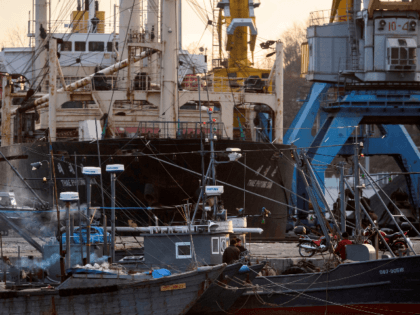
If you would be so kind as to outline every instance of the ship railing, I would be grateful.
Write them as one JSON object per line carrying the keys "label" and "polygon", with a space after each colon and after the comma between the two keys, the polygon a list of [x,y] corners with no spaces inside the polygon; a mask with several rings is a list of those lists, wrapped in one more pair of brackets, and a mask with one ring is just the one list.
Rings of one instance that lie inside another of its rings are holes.
{"label": "ship railing", "polygon": [[[56,20],[52,23],[51,28],[52,33],[68,34],[73,33],[87,33],[110,34],[114,32],[114,27],[113,22],[107,21],[100,21],[97,23],[95,32],[90,31],[89,20],[81,20],[75,19],[73,20]],[[31,19],[31,25],[33,25],[34,30],[35,21]],[[117,22],[116,28],[117,34],[119,30]]]}
{"label": "ship railing", "polygon": [[[201,79],[201,88],[204,92],[207,90],[211,92],[242,93],[255,93],[272,94],[274,90],[274,81],[264,78],[263,79],[255,77],[241,78],[222,77],[214,76],[208,76]],[[191,75],[185,77],[181,85],[183,90],[192,91],[198,91],[198,80],[196,76]]]}
{"label": "ship railing", "polygon": [[[377,183],[382,187],[383,187],[390,183],[397,178],[398,175],[386,172],[382,172],[380,173],[370,174],[373,180]],[[366,184],[366,188],[368,189],[372,189],[372,188],[366,176],[364,176],[359,180]],[[348,175],[346,176],[351,186],[354,184],[354,176],[352,175]]]}
{"label": "ship railing", "polygon": [[335,87],[328,90],[328,91],[320,95],[319,100],[320,98],[320,106],[323,108],[327,108],[340,101],[340,89]]}
{"label": "ship railing", "polygon": [[[309,26],[325,25],[330,23],[331,11],[332,10],[320,10],[318,11],[314,11],[310,13],[309,24]],[[336,14],[333,22],[345,22],[349,19],[351,19],[351,17],[347,12],[343,14],[339,12]]]}
{"label": "ship railing", "polygon": [[[138,135],[149,139],[160,138],[171,138],[174,134],[177,139],[200,139],[202,135],[204,138],[208,138],[210,134],[210,124],[200,124],[200,122],[187,122],[183,121],[177,122],[170,122],[148,121],[140,122],[137,128],[136,126]],[[212,131],[213,135],[218,139],[222,139],[224,136],[224,123],[213,123],[212,126],[213,130]]]}

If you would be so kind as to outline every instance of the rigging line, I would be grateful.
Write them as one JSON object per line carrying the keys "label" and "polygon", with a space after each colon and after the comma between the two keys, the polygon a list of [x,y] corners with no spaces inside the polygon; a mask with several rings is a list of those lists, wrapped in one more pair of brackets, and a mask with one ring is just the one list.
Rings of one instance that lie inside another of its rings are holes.
{"label": "rigging line", "polygon": [[[357,308],[342,304],[337,303],[330,301],[324,300],[305,293],[307,289],[306,289],[302,292],[289,288],[286,286],[282,284],[274,282],[267,277],[263,276],[260,276],[266,280],[274,286],[279,287],[286,290],[291,291],[299,296],[303,296],[303,298],[306,298],[310,300],[316,300],[316,301],[329,303],[329,304],[346,308],[354,310],[361,311],[364,313],[367,313],[377,315],[381,315],[383,314],[371,312],[363,310],[360,310]],[[287,303],[288,302],[286,302],[282,304],[274,304],[265,302],[262,298],[258,296],[259,301],[264,304],[267,304],[273,306],[281,306]],[[277,291],[272,291],[271,294],[281,294],[283,295],[294,296],[294,295]],[[328,272],[320,272],[318,278],[310,285],[312,286],[315,282],[315,281],[319,279],[321,275],[326,274],[328,274]],[[255,273],[256,273],[253,269],[249,269]],[[314,276],[318,274],[313,274]]]}
{"label": "rigging line", "polygon": [[[127,41],[129,32],[129,27],[131,23],[132,16],[134,11],[134,1],[133,4],[131,7],[130,13],[130,17],[128,22],[126,35],[124,40],[124,44],[122,49],[120,58],[122,58],[124,51],[126,48]],[[108,116],[105,121],[104,123],[103,136],[105,138],[107,122],[108,122],[110,110],[111,110],[114,96],[115,89],[113,89],[112,92],[109,106],[108,111]],[[118,69],[117,74],[117,78],[116,82],[118,82],[118,78],[120,71],[120,69]],[[128,84],[131,84],[129,81]]]}
{"label": "rigging line", "polygon": [[[87,32],[87,36],[85,40],[85,44],[88,43],[89,38],[91,33],[91,29],[88,24]],[[78,74],[80,68],[84,68],[83,66],[82,66],[77,69],[76,74]],[[91,2],[96,0],[84,0],[86,1],[90,1],[89,4],[89,5],[93,3]],[[80,60],[83,54],[83,52],[81,52],[79,56],[79,58]],[[82,14],[79,20],[83,17],[83,14]],[[84,69],[82,70],[85,71]],[[86,75],[86,72],[85,73]]]}
{"label": "rigging line", "polygon": [[[162,248],[162,244],[160,241],[159,244],[153,244],[158,240],[154,240],[152,239],[150,240],[153,245],[155,245],[154,247],[158,248],[159,251],[163,254],[165,254],[164,249]],[[139,220],[137,220],[132,216],[130,216],[127,212],[123,211],[121,211],[123,215],[124,215],[129,219],[133,219],[133,222],[139,222]],[[160,261],[163,265],[168,266],[170,265],[168,265],[157,257],[156,257],[152,255],[151,256],[158,261]],[[165,248],[166,246],[166,250],[170,250],[169,246],[164,244],[163,245]],[[106,193],[109,198],[110,196],[109,192],[104,192]],[[144,221],[143,223],[147,226],[147,222]],[[175,244],[175,242],[171,240],[172,243]],[[151,217],[150,218],[153,222],[153,218]],[[170,238],[168,237],[170,236],[166,235],[167,238]],[[117,205],[117,202],[116,203]]]}
{"label": "rigging line", "polygon": [[[170,173],[164,166],[160,161],[160,159],[157,160],[159,161],[161,165],[167,173],[171,178],[177,185],[185,194],[188,198],[188,199],[192,199],[192,198],[182,187],[173,177]],[[148,144],[146,144],[146,147],[148,147],[152,153],[153,154],[154,152],[150,145]]]}
{"label": "rigging line", "polygon": [[272,180],[258,172],[250,167],[239,161],[235,161],[239,164],[243,166],[247,169],[248,169],[256,174],[256,175],[261,176],[266,179],[283,189],[295,195],[299,198],[303,199],[305,201],[309,202],[311,201],[303,197],[298,195],[298,194],[279,184],[273,180]]}
{"label": "rigging line", "polygon": [[[228,183],[218,180],[216,181],[220,183],[231,187],[248,193],[273,202],[279,204],[284,205],[288,207],[289,205],[285,203],[263,196],[248,190],[244,190],[244,189]],[[180,166],[155,157],[149,156],[150,158],[161,161],[162,162],[181,169],[196,175],[200,177],[203,175],[199,173],[185,168]],[[306,211],[306,210],[298,208],[295,208],[301,211]],[[206,176],[205,175],[206,179],[211,179],[210,176]]]}
{"label": "rigging line", "polygon": [[[330,196],[331,200],[334,200],[333,196],[331,195],[330,190],[325,184],[325,181],[322,181],[317,171],[314,171],[315,174],[318,180],[319,181],[317,182],[321,184],[325,191],[327,191],[329,196]],[[327,208],[327,205],[324,206]],[[315,186],[316,184],[315,182],[315,184],[313,183]]]}
{"label": "rigging line", "polygon": [[[124,190],[132,197],[133,201],[139,205],[146,206],[127,188],[121,181],[117,180],[117,181],[123,189]],[[144,223],[147,227],[147,222],[144,220],[140,218],[139,220],[135,218],[135,217],[131,215],[130,216],[131,212],[122,211],[122,212],[127,218],[131,219],[135,222]],[[153,221],[155,219],[154,218],[151,213],[153,213],[148,211],[143,211],[149,218],[149,219]],[[164,226],[165,224],[162,220],[157,217],[158,221],[160,221]],[[106,190],[105,193],[109,198],[110,194],[107,190]],[[182,240],[177,234],[176,237],[179,241],[183,241]],[[170,237],[166,234],[163,234],[168,238]],[[121,206],[121,205],[118,201],[117,205]],[[175,242],[171,240],[172,243],[175,244]]]}
{"label": "rigging line", "polygon": [[195,7],[196,5],[194,2],[193,4],[191,0],[188,0],[187,2],[196,14],[201,20],[204,23],[206,23],[206,19],[204,15]]}
{"label": "rigging line", "polygon": [[[130,194],[132,195],[132,199],[137,203],[141,203],[142,204],[140,200],[120,181],[118,181],[122,188],[130,195]],[[144,211],[149,218],[153,223],[154,218],[150,213],[149,211]],[[147,221],[146,223],[143,219],[137,220],[134,218],[133,218],[135,223],[136,220],[137,222],[145,224],[147,227]],[[164,225],[166,224],[160,219],[156,216],[157,219]],[[179,241],[183,241],[182,240],[177,234],[176,237]],[[128,214],[123,211],[124,214],[128,217],[129,217]],[[163,234],[168,238],[170,237],[166,234]],[[171,240],[172,243],[175,244],[175,242]],[[176,208],[177,210],[179,209],[177,208]]]}
{"label": "rigging line", "polygon": [[[39,54],[37,55],[40,56],[39,55],[44,48],[44,46],[40,46],[39,48],[38,46],[38,52],[36,51],[34,52]],[[53,33],[57,30],[58,26],[58,22],[57,20],[57,25],[52,32],[52,33],[48,34],[50,35],[55,34]],[[27,63],[27,68],[31,65],[32,61],[32,57]],[[63,40],[66,35],[66,33],[64,33],[62,37]],[[81,18],[80,16],[79,20],[79,22]],[[72,22],[73,24],[74,20],[74,18]],[[38,57],[36,58],[35,59],[39,58]]]}
{"label": "rigging line", "polygon": [[[34,58],[36,59],[31,58],[27,63],[26,65],[26,69],[27,69],[32,66],[32,61],[37,59],[41,53],[44,48],[44,46],[40,46],[36,51],[35,49]],[[40,85],[42,85],[42,83],[48,73],[46,70],[47,64],[43,67],[44,70],[42,76],[43,74],[43,78],[40,82]],[[39,77],[36,77],[35,79],[30,86],[30,88],[33,88]],[[62,38],[64,38],[65,34],[64,34]],[[39,86],[35,88],[38,89],[39,87]],[[33,98],[32,96],[29,100]],[[56,30],[57,28],[53,29]],[[51,36],[52,32],[50,35]],[[27,73],[27,70],[26,71]]]}
{"label": "rigging line", "polygon": [[101,164],[102,166],[105,163],[111,158],[116,155],[117,152],[122,150],[125,147],[132,141],[137,138],[139,132],[140,124],[141,126],[141,122],[140,120],[136,134],[125,144],[120,148],[115,151],[116,153],[113,155],[112,155]]}

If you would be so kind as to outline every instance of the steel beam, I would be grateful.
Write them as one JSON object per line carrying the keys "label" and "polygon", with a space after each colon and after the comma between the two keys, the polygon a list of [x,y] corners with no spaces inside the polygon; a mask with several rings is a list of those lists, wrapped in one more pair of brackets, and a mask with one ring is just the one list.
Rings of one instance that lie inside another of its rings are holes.
{"label": "steel beam", "polygon": [[284,137],[284,144],[293,144],[300,148],[305,147],[309,147],[314,137],[313,137],[311,132],[320,108],[320,102],[322,94],[326,93],[331,86],[330,84],[324,83],[314,83],[311,88],[310,94],[307,100],[302,106],[295,118],[293,122],[286,133]]}
{"label": "steel beam", "polygon": [[276,52],[275,75],[275,92],[276,98],[275,121],[275,133],[274,137],[275,137],[277,143],[283,143],[283,119],[284,113],[283,109],[284,89],[284,76],[283,61],[284,57],[283,44],[282,42],[277,42],[276,47]]}

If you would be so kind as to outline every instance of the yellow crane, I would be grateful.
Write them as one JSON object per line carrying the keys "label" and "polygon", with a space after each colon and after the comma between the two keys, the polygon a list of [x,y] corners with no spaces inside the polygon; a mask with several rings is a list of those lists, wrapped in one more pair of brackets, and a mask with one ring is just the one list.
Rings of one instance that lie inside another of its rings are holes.
{"label": "yellow crane", "polygon": [[330,17],[330,23],[332,23],[336,21],[340,22],[347,21],[349,13],[349,11],[351,11],[353,7],[353,0],[333,0],[332,5]]}
{"label": "yellow crane", "polygon": [[[219,12],[217,24],[217,28],[219,48],[219,59],[223,60],[222,51],[223,36],[222,31],[223,25],[225,25],[227,34],[225,50],[229,53],[228,59],[223,63],[223,67],[213,69],[213,73],[215,78],[215,90],[230,92],[231,89],[238,90],[243,84],[245,79],[251,76],[263,79],[269,76],[271,69],[260,69],[254,68],[254,53],[256,44],[257,34],[258,34],[255,19],[254,9],[260,5],[259,1],[239,0],[221,0],[218,4]],[[229,84],[225,84],[222,78],[229,78]],[[248,52],[251,52],[251,60],[248,59]]]}

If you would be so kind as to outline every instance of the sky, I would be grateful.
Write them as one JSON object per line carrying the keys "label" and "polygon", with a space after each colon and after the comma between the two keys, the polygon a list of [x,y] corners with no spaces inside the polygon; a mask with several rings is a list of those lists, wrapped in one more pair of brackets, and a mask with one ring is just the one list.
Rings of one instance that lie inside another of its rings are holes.
{"label": "sky", "polygon": [[[259,40],[274,40],[278,39],[281,33],[296,22],[300,22],[304,23],[308,18],[310,12],[314,11],[330,9],[332,0],[261,0],[261,5],[256,10],[258,34]],[[211,5],[215,0],[181,0],[183,11],[182,27],[183,33],[183,49],[192,43],[199,43],[199,46],[204,46],[211,50],[211,41],[212,35],[210,26],[206,28],[205,24],[194,11],[192,2],[195,1],[202,10],[202,13],[211,12]],[[26,32],[28,27],[28,19],[29,11],[32,11],[32,2],[36,0],[0,0],[0,43],[4,42],[7,38],[8,32],[19,27]],[[52,6],[52,13],[53,19],[70,20],[70,15],[64,16],[63,12],[67,12],[71,6],[73,10],[76,6],[76,0],[51,0]],[[112,17],[110,8],[112,8],[114,3],[118,4],[120,0],[100,0],[100,10],[106,10],[106,17]],[[30,43],[27,38],[24,43]]]}

